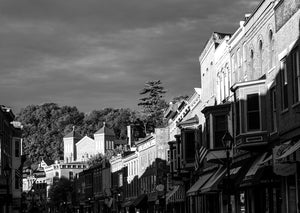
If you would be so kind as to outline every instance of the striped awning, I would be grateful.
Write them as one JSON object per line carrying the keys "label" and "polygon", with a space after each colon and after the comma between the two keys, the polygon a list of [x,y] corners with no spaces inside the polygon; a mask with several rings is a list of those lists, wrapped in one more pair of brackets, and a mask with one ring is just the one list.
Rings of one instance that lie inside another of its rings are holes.
{"label": "striped awning", "polygon": [[171,191],[167,193],[166,198],[166,202],[169,203],[184,202],[185,200],[185,190],[183,185],[177,185],[175,186],[174,187],[172,191],[171,189]]}
{"label": "striped awning", "polygon": [[202,186],[203,186],[214,173],[215,172],[211,172],[204,174],[200,176],[196,183],[193,185],[192,186],[187,192],[187,196],[192,196],[197,194]]}
{"label": "striped awning", "polygon": [[278,159],[282,159],[287,157],[292,154],[300,148],[300,140],[294,144],[289,146],[283,153],[283,154],[276,158]]}

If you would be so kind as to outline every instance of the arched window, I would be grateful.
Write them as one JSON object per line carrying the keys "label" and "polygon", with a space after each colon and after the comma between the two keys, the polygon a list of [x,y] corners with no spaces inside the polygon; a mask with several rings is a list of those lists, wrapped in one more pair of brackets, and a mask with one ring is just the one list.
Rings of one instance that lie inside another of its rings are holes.
{"label": "arched window", "polygon": [[251,74],[250,72],[250,76],[253,76],[254,70],[254,52],[251,48],[250,53],[250,63],[249,61],[250,70]]}
{"label": "arched window", "polygon": [[275,57],[274,50],[274,39],[272,30],[270,30],[269,33],[269,68],[272,69],[270,68],[274,67],[275,63],[274,55]]}
{"label": "arched window", "polygon": [[263,74],[263,66],[262,68],[263,64],[263,44],[261,40],[259,42],[259,70],[260,74]]}

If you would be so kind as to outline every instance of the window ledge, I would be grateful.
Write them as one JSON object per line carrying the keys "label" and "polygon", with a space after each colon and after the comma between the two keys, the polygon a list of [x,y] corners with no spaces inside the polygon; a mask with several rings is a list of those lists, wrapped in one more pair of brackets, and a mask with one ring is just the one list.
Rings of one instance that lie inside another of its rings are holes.
{"label": "window ledge", "polygon": [[288,112],[289,111],[288,107],[287,109],[282,110],[280,114],[282,115]]}
{"label": "window ledge", "polygon": [[272,132],[271,131],[270,136],[272,136],[278,133],[278,131],[276,130]]}
{"label": "window ledge", "polygon": [[300,102],[298,102],[294,104],[293,103],[292,108],[296,108],[296,107],[300,106]]}
{"label": "window ledge", "polygon": [[269,69],[267,73],[269,74],[275,70],[276,66],[273,66],[273,67]]}

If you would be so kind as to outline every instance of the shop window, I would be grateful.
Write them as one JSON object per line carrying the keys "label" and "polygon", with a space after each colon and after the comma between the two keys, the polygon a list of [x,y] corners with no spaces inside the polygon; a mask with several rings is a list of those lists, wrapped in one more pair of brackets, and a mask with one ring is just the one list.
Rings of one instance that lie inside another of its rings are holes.
{"label": "shop window", "polygon": [[293,103],[297,103],[300,102],[300,59],[299,48],[298,48],[292,52],[291,56],[291,60],[293,79],[293,93],[294,91],[293,99]]}
{"label": "shop window", "polygon": [[256,92],[256,94],[253,94],[247,95],[247,127],[248,131],[251,131],[260,130],[260,111],[259,100],[259,96]]}
{"label": "shop window", "polygon": [[281,62],[281,89],[282,105],[282,110],[284,110],[288,108],[288,87],[287,74],[286,59],[283,59]]}

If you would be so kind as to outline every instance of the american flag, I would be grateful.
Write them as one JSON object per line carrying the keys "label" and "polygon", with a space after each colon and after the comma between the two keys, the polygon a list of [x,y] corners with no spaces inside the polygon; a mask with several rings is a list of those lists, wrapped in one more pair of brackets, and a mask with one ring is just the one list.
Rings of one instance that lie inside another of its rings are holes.
{"label": "american flag", "polygon": [[23,184],[22,169],[20,168],[17,169],[15,169],[15,177],[18,181],[20,183],[18,183],[21,188]]}
{"label": "american flag", "polygon": [[195,170],[198,170],[200,167],[208,151],[204,146],[201,146],[199,150],[196,150],[195,157]]}

